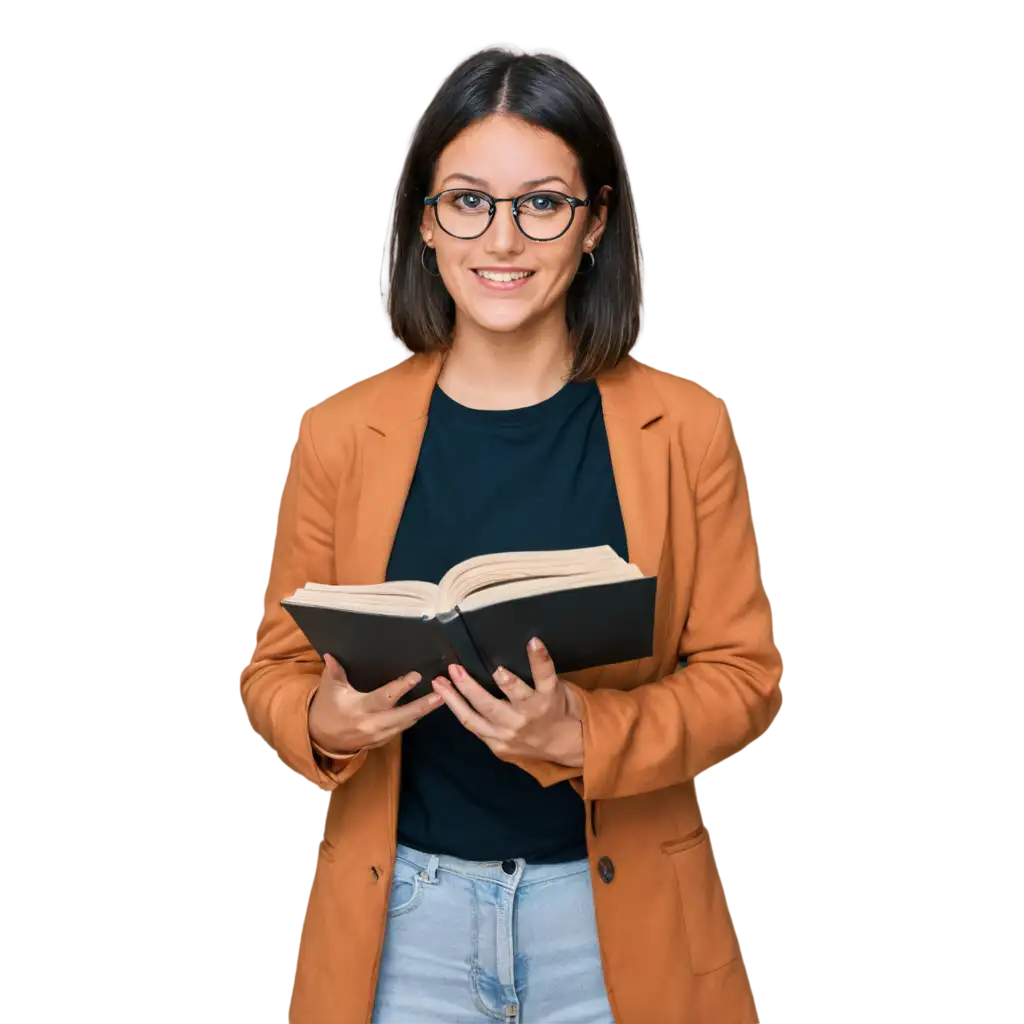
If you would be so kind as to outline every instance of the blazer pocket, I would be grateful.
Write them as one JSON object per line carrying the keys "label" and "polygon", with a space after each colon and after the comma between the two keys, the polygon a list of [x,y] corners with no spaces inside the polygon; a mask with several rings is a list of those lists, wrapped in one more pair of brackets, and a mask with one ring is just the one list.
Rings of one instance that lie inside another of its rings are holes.
{"label": "blazer pocket", "polygon": [[740,951],[707,831],[703,829],[682,840],[663,844],[662,849],[672,862],[678,885],[692,973],[696,975],[710,974],[739,957]]}

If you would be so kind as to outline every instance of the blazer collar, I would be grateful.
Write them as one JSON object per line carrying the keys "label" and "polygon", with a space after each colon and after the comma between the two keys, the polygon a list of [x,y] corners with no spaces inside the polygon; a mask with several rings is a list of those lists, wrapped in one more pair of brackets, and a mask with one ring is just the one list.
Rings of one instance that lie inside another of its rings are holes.
{"label": "blazer collar", "polygon": [[[432,393],[440,374],[443,358],[440,352],[415,354],[381,376],[377,393],[369,404],[366,423],[384,437],[399,430],[408,424],[426,418]],[[617,366],[598,375],[597,380],[605,416],[611,416],[624,421],[637,429],[643,429],[663,416],[664,406],[643,364],[627,355]]]}
{"label": "blazer collar", "polygon": [[378,385],[368,403],[366,418],[367,426],[385,437],[399,432],[408,424],[425,418],[428,412],[431,395],[440,373],[443,360],[441,352],[415,354],[378,376]]}
{"label": "blazer collar", "polygon": [[[346,583],[376,583],[382,581],[416,465],[425,428],[431,395],[439,375],[442,360],[439,354],[417,354],[381,376],[379,385],[368,404],[361,494],[353,547],[344,556]],[[598,377],[613,473],[626,531],[629,558],[647,575],[658,575],[664,558],[669,496],[668,431],[643,429],[662,418],[665,409],[647,368],[629,357]],[[668,592],[659,586],[659,606]]]}

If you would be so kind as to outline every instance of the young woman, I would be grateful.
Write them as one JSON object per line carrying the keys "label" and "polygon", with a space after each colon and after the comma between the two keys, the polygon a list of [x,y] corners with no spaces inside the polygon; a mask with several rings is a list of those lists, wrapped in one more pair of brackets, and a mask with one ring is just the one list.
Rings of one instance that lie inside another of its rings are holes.
{"label": "young woman", "polygon": [[[332,793],[300,945],[290,1019],[295,1024],[449,1024],[499,1020],[527,1024],[750,1024],[756,1010],[694,788],[694,777],[762,734],[780,708],[781,661],[773,639],[740,456],[723,402],[693,382],[648,367],[629,356],[640,326],[639,243],[628,178],[609,115],[591,85],[563,60],[486,49],[462,63],[444,83],[418,124],[398,187],[391,245],[389,310],[394,331],[414,354],[399,365],[326,398],[303,414],[284,489],[263,619],[240,688],[252,724],[289,766]],[[455,664],[443,679],[401,678],[369,695],[354,691],[337,661],[319,658],[278,602],[306,582],[368,584],[390,579],[438,580],[451,565],[470,556],[498,551],[573,548],[607,544],[658,580],[653,656],[561,676],[538,637],[528,651],[535,687],[498,670],[499,700]],[[424,696],[399,702],[419,683]]]}

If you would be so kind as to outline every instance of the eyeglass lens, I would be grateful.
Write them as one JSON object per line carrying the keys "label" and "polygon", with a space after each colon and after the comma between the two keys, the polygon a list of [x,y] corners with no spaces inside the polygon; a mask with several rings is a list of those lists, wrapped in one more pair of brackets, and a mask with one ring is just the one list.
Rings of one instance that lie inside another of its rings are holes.
{"label": "eyeglass lens", "polygon": [[[470,190],[453,190],[442,192],[435,206],[438,222],[443,229],[454,236],[466,239],[478,237],[487,227],[490,220],[490,200],[486,194]],[[523,195],[518,204],[518,218],[521,229],[527,236],[537,240],[554,239],[565,231],[573,218],[573,207],[561,193],[541,191]]]}

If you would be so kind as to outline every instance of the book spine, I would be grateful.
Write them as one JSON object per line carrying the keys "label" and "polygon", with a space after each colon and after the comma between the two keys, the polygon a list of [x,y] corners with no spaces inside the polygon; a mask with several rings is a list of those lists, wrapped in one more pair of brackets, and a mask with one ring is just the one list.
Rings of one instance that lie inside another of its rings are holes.
{"label": "book spine", "polygon": [[437,615],[435,619],[448,641],[459,663],[477,682],[491,689],[497,688],[492,676],[493,669],[488,667],[488,663],[477,648],[466,626],[465,622],[457,610],[452,610]]}

